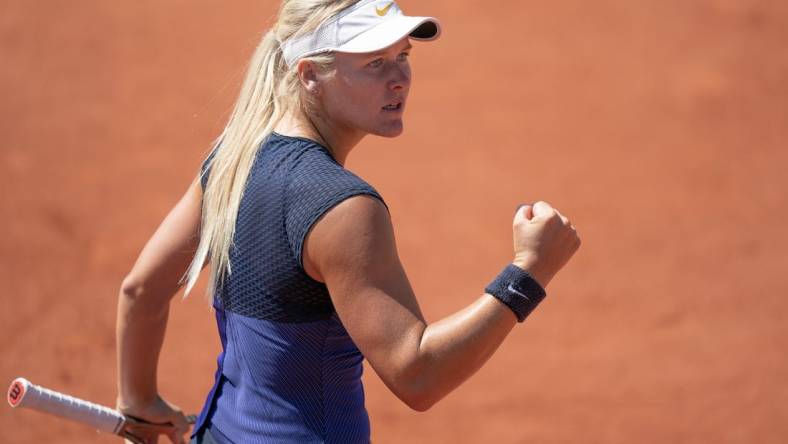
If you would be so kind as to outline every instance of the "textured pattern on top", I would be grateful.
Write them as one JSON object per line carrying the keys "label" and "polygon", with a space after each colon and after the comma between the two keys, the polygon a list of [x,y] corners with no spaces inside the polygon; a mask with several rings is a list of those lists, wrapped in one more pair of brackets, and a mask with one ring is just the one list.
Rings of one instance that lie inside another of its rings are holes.
{"label": "textured pattern on top", "polygon": [[[193,434],[208,428],[218,443],[368,443],[370,434],[369,420],[364,404],[364,392],[361,380],[363,356],[346,331],[334,309],[325,285],[310,278],[303,270],[301,260],[304,239],[312,226],[325,212],[349,197],[362,194],[383,200],[373,188],[335,162],[326,149],[313,141],[271,134],[258,152],[240,204],[233,247],[230,251],[232,271],[214,298],[215,315],[223,350],[218,358],[214,385],[207,397]],[[206,161],[201,181],[205,187],[211,163]]]}
{"label": "textured pattern on top", "polygon": [[[234,242],[230,252],[231,273],[217,293],[226,310],[253,318],[286,322],[307,322],[328,318],[334,311],[326,286],[310,278],[302,268],[302,251],[304,240],[312,226],[324,213],[349,197],[364,194],[382,200],[381,196],[367,183],[337,163],[324,147],[311,140],[284,136],[274,133],[266,139],[255,160],[241,202],[237,219]],[[206,184],[209,171],[200,179]]]}
{"label": "textured pattern on top", "polygon": [[220,444],[237,443],[285,444],[294,443],[365,443],[369,441],[370,429],[369,420],[364,404],[364,393],[361,378],[363,370],[363,357],[343,327],[336,314],[326,320],[304,323],[281,323],[250,318],[227,312],[225,324],[227,340],[215,402],[210,419],[211,432]]}

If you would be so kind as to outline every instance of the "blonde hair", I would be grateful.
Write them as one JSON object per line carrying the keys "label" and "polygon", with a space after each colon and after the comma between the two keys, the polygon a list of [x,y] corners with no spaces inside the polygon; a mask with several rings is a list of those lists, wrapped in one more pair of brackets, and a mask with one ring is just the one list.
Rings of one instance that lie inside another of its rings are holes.
{"label": "blonde hair", "polygon": [[[319,24],[354,4],[359,0],[283,0],[277,22],[263,37],[252,57],[238,97],[227,124],[213,145],[214,154],[210,161],[210,172],[203,194],[200,240],[194,257],[182,280],[186,282],[185,298],[191,291],[204,264],[209,261],[212,266],[207,294],[211,300],[232,270],[229,256],[233,241],[238,210],[252,165],[262,143],[287,112],[306,108],[308,97],[303,96],[295,67],[288,67],[283,57],[279,42],[314,31]],[[307,57],[319,67],[326,68],[334,62],[333,53]]]}

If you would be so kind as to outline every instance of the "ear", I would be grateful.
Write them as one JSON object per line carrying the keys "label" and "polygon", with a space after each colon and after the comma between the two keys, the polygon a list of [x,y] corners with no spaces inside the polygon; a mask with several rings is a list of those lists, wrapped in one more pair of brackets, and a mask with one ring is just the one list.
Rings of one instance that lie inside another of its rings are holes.
{"label": "ear", "polygon": [[303,88],[312,94],[318,94],[319,90],[319,84],[317,68],[312,61],[302,59],[298,63],[296,68],[299,80]]}

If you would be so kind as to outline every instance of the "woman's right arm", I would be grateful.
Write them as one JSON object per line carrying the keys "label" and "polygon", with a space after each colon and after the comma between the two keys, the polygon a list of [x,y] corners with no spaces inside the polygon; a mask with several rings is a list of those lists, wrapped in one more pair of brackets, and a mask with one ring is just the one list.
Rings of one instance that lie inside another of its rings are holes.
{"label": "woman's right arm", "polygon": [[[326,284],[340,319],[358,347],[387,386],[404,402],[415,410],[427,410],[478,370],[490,357],[517,323],[516,317],[510,308],[491,295],[485,294],[464,309],[429,325],[425,321],[397,254],[393,231],[387,209],[377,200],[362,195],[345,201],[330,211],[316,223],[306,240],[304,250],[304,266],[309,275]],[[568,220],[546,203],[540,202],[531,207],[526,206],[517,211],[514,222],[515,265],[527,271],[544,287],[571,257],[580,245],[580,241]]]}

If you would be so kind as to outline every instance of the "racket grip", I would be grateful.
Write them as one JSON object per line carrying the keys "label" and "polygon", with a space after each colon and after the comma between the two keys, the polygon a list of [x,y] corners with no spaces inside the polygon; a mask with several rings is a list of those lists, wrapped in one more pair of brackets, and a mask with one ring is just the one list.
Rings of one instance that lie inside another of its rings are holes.
{"label": "racket grip", "polygon": [[117,411],[101,405],[70,396],[33,384],[24,378],[17,378],[11,384],[7,397],[9,404],[14,408],[23,407],[54,415],[66,419],[82,423],[103,432],[117,434],[123,427],[126,420],[124,416]]}

